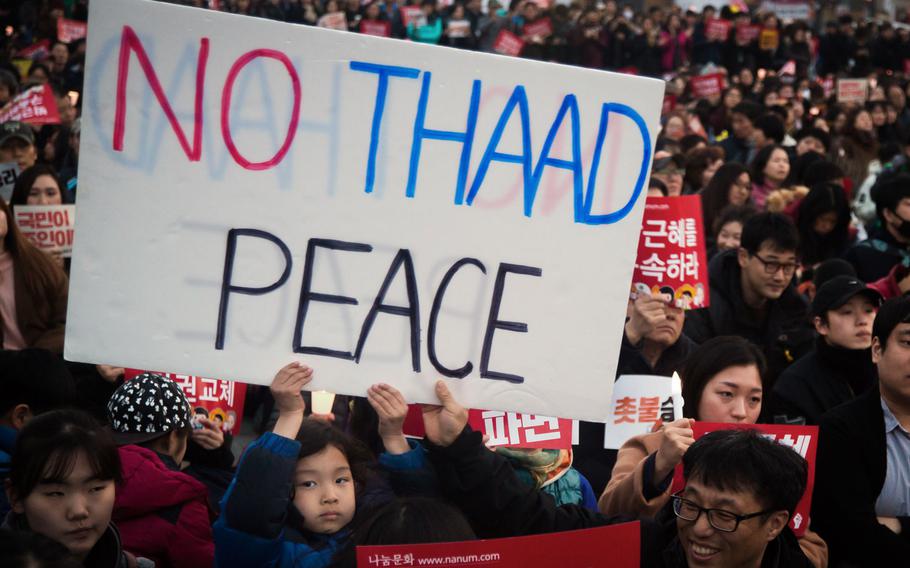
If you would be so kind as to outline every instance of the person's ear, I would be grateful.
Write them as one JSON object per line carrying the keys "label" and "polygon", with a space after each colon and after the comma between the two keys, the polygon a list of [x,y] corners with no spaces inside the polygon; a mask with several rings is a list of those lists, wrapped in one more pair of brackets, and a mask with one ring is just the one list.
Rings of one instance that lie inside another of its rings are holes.
{"label": "person's ear", "polygon": [[872,358],[873,363],[877,365],[880,361],[882,354],[882,348],[881,343],[878,337],[873,337],[871,346]]}
{"label": "person's ear", "polygon": [[22,430],[25,425],[34,415],[28,405],[23,403],[15,406],[9,413],[10,418],[9,421],[12,428],[18,431]]}
{"label": "person's ear", "polygon": [[829,327],[821,317],[815,316],[813,319],[813,324],[818,334],[822,336],[827,336],[829,331]]}
{"label": "person's ear", "polygon": [[765,524],[765,528],[767,529],[767,541],[769,542],[775,539],[787,526],[790,517],[788,511],[778,511],[771,514],[768,520]]}
{"label": "person's ear", "polygon": [[741,269],[745,268],[749,260],[749,254],[747,250],[741,247],[740,246],[737,253],[738,263]]}

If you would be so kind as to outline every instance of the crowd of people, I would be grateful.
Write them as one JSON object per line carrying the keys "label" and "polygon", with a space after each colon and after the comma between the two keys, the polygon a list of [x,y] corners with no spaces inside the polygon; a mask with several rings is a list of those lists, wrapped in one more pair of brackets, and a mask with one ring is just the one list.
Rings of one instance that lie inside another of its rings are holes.
{"label": "crowd of people", "polygon": [[[604,423],[581,422],[579,444],[567,451],[489,449],[443,381],[436,384],[437,405],[423,406],[423,440],[403,435],[408,403],[395,387],[378,382],[364,397],[337,397],[332,413],[315,415],[305,388],[318,371],[318,361],[292,362],[277,371],[270,388],[248,389],[247,414],[260,436],[236,456],[231,434],[188,402],[177,383],[150,372],[125,381],[125,369],[63,361],[69,263],[34,246],[13,221],[16,206],[76,203],[85,38],[61,42],[58,20],[87,20],[88,0],[0,2],[0,111],[32,85],[50,85],[60,123],[38,126],[13,120],[0,124],[0,163],[15,163],[19,172],[8,202],[0,199],[0,473],[6,487],[0,499],[0,558],[4,567],[354,566],[356,545],[462,541],[539,534],[640,520],[642,566],[840,567],[901,565],[910,552],[910,87],[910,27],[891,17],[879,21],[820,11],[811,21],[787,21],[750,3],[686,10],[670,4],[643,10],[611,0],[562,3],[423,0],[414,6],[395,0],[200,0],[180,3],[239,14],[474,50],[500,51],[504,30],[520,39],[519,57],[660,77],[668,84],[647,195],[700,197],[708,251],[710,306],[687,311],[659,295],[631,295],[618,353],[619,375],[682,375],[683,415],[627,440],[618,451],[604,449]],[[716,431],[695,439],[694,423],[814,425],[820,428],[809,529],[797,539],[788,526],[811,475],[805,458],[747,428]],[[838,79],[865,78],[865,100],[838,100]],[[674,492],[672,475],[681,466],[686,484]],[[717,88],[705,93],[696,85],[709,75]]]}

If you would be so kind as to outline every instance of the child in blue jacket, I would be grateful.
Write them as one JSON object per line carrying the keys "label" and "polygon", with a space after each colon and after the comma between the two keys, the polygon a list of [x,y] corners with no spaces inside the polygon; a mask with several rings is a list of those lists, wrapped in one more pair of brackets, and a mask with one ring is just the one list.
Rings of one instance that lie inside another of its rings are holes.
{"label": "child in blue jacket", "polygon": [[[363,445],[327,423],[314,419],[304,419],[305,404],[299,392],[312,378],[312,369],[296,362],[282,368],[272,382],[271,389],[280,415],[274,429],[250,445],[239,463],[236,475],[222,501],[222,513],[214,526],[217,567],[262,566],[309,568],[328,566],[350,535],[349,527],[359,502],[370,498],[364,494],[372,457]],[[380,431],[386,450],[379,460],[387,469],[413,475],[427,471],[428,466],[421,445],[409,445],[401,430],[408,407],[400,393],[388,384],[370,387],[368,398],[380,417]]]}

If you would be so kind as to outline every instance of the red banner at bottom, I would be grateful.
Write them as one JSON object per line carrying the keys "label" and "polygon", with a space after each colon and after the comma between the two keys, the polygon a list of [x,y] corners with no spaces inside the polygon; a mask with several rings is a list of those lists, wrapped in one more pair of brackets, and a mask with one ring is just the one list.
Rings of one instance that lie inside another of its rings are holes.
{"label": "red banner at bottom", "polygon": [[604,566],[605,554],[609,555],[609,565],[614,568],[634,568],[639,566],[640,550],[640,530],[638,522],[634,522],[581,530],[510,538],[444,543],[371,546],[360,546],[356,547],[357,567],[362,568],[413,566],[524,568],[530,566]]}

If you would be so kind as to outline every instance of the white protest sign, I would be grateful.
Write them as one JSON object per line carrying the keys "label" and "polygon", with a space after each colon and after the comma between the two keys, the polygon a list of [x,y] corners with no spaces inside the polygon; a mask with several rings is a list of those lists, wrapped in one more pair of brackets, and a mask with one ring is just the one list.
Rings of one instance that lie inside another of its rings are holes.
{"label": "white protest sign", "polygon": [[678,384],[674,386],[672,377],[645,375],[621,375],[614,384],[610,415],[605,424],[605,434],[604,447],[608,449],[619,449],[629,438],[650,432],[659,419],[666,423],[682,417],[683,401]]}
{"label": "white protest sign", "polygon": [[75,205],[16,205],[14,211],[15,222],[21,233],[40,249],[49,252],[59,253],[63,258],[71,258],[74,238],[75,212]]}
{"label": "white protest sign", "polygon": [[576,418],[597,418],[608,405],[618,355],[647,182],[664,90],[662,81],[289,24],[139,0],[93,0],[90,14],[80,158],[80,211],[72,270],[66,342],[66,358],[268,384],[281,365],[300,359],[317,369],[309,389],[363,395],[370,384],[384,380],[398,386],[410,402],[435,402],[434,381],[443,376],[465,406]]}
{"label": "white protest sign", "polygon": [[10,202],[17,178],[20,172],[20,169],[17,162],[5,162],[0,164],[0,196],[6,203]]}
{"label": "white protest sign", "polygon": [[837,101],[840,103],[863,103],[868,99],[869,84],[868,79],[837,79]]}

